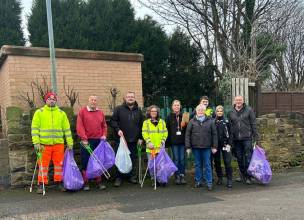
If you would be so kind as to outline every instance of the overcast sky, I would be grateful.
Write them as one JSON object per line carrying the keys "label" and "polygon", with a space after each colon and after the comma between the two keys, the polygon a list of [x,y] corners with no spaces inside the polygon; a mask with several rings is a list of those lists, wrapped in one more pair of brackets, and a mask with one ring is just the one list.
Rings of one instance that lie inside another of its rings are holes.
{"label": "overcast sky", "polygon": [[[28,33],[26,29],[27,16],[30,12],[30,11],[32,4],[33,0],[21,0],[23,10],[22,15],[22,19],[23,21],[22,26],[24,30],[25,35],[26,35],[27,37]],[[136,17],[143,17],[147,14],[150,15],[156,19],[157,19],[155,15],[155,14],[148,9],[144,7],[143,7],[139,4],[137,0],[130,0],[130,1],[134,8],[135,9]],[[170,29],[165,28],[168,30]]]}

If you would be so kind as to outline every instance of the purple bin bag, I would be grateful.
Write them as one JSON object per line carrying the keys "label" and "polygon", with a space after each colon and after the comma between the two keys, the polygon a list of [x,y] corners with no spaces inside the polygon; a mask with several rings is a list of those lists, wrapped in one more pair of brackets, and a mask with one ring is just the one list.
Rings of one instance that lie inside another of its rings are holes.
{"label": "purple bin bag", "polygon": [[257,146],[256,146],[253,152],[252,156],[248,169],[248,174],[252,176],[260,182],[264,184],[268,184],[271,180],[272,176],[272,171],[269,163],[266,158],[265,152],[261,147]]}
{"label": "purple bin bag", "polygon": [[165,148],[161,148],[160,152],[157,154],[156,158],[151,158],[148,163],[148,165],[149,171],[151,176],[154,177],[154,161],[155,159],[156,175],[156,180],[160,183],[168,183],[169,179],[177,170],[177,168],[165,150]]}
{"label": "purple bin bag", "polygon": [[100,176],[104,174],[105,171],[109,169],[114,165],[115,161],[115,154],[111,146],[107,141],[103,140],[101,140],[99,144],[95,149],[89,159],[86,172],[86,175],[88,179],[92,179]]}
{"label": "purple bin bag", "polygon": [[83,187],[84,181],[81,173],[74,159],[73,152],[73,150],[66,149],[64,157],[63,166],[63,182],[64,186],[66,189],[76,191],[74,190],[79,190]]}

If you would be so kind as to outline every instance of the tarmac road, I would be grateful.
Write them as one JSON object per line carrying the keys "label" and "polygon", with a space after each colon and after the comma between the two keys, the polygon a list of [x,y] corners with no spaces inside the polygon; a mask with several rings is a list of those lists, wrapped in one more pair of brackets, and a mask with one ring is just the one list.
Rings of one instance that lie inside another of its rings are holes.
{"label": "tarmac road", "polygon": [[304,219],[304,172],[301,170],[297,170],[280,174],[274,176],[272,182],[267,186],[261,185],[256,183],[250,186],[239,183],[234,183],[232,190],[227,190],[225,186],[215,186],[213,192],[208,192],[205,188],[193,189],[192,182],[189,178],[187,186],[177,186],[171,183],[166,187],[159,187],[155,192],[148,181],[142,189],[137,185],[132,185],[128,183],[124,183],[120,188],[114,188],[110,182],[106,191],[100,191],[93,189],[88,192],[69,192],[63,193],[59,192],[54,189],[48,189],[46,196],[39,195],[35,193],[29,193],[29,189],[13,189],[0,191],[0,219],[108,219],[133,219],[223,219],[242,219],[246,220],[255,219],[267,219],[271,220],[288,219]]}

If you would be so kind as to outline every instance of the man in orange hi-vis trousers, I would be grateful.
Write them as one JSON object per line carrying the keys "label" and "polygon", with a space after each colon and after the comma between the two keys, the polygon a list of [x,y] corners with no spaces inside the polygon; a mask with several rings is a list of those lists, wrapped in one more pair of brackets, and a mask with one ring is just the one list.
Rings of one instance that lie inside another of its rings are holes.
{"label": "man in orange hi-vis trousers", "polygon": [[39,159],[38,187],[37,192],[41,194],[43,192],[42,183],[48,184],[48,177],[49,165],[51,160],[53,161],[54,169],[54,181],[59,189],[64,192],[65,190],[62,184],[62,169],[64,154],[64,136],[68,146],[71,150],[73,147],[73,141],[69,122],[66,113],[60,109],[56,104],[57,100],[56,94],[50,92],[46,94],[44,98],[46,105],[36,111],[33,117],[32,124],[32,141],[34,145],[35,151],[41,153],[41,159]]}

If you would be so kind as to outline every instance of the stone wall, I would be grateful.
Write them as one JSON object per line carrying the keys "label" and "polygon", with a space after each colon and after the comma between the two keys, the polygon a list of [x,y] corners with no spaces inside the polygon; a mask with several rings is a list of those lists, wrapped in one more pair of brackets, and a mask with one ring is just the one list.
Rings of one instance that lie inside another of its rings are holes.
{"label": "stone wall", "polygon": [[10,182],[9,173],[9,162],[8,147],[8,143],[6,139],[0,139],[0,186],[8,186]]}
{"label": "stone wall", "polygon": [[[12,187],[29,185],[33,174],[33,170],[35,165],[36,159],[31,139],[31,119],[34,112],[24,112],[21,108],[17,107],[8,107],[6,110],[7,141],[7,145],[9,165],[10,179],[10,184]],[[75,119],[73,109],[66,107],[61,109],[66,112],[71,123],[72,130],[75,129]]]}
{"label": "stone wall", "polygon": [[272,170],[287,168],[297,166],[304,167],[304,115],[300,113],[275,113],[264,115],[257,119],[258,129],[260,134],[261,142],[262,147],[266,150],[267,156],[272,166]]}

